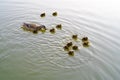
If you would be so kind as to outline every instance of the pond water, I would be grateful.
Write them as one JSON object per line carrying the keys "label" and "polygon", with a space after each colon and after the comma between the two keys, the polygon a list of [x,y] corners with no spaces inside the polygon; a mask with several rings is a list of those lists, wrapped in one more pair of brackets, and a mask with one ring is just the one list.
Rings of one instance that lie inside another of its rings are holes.
{"label": "pond water", "polygon": [[[120,40],[119,42],[120,36],[120,13],[119,6],[120,2],[116,0],[35,0],[29,1],[31,0],[0,0],[0,80],[119,80],[120,78],[120,57],[119,59],[120,53]],[[49,29],[53,27],[57,24],[62,24],[62,30],[57,30],[55,34],[50,34],[49,32],[43,33],[34,34],[30,32],[23,31],[21,28],[23,22],[29,22],[39,24],[43,24]],[[79,46],[79,50],[75,51],[75,55],[71,56],[67,55],[67,52],[63,50],[63,46],[70,41]],[[84,36],[87,36],[90,41],[90,47],[86,48],[82,47],[80,39]],[[74,34],[78,34],[79,40],[77,41],[73,41],[70,36]],[[40,18],[40,14],[44,12],[47,14],[44,18]],[[52,15],[54,11],[58,11],[58,16],[54,17]]]}

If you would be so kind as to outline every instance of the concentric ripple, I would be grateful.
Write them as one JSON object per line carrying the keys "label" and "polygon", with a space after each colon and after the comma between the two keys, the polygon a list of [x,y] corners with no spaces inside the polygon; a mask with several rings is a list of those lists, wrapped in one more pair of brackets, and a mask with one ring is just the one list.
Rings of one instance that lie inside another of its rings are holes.
{"label": "concentric ripple", "polygon": [[[0,25],[0,80],[17,80],[15,79],[22,80],[20,79],[27,80],[37,80],[41,79],[46,80],[52,79],[50,80],[74,80],[80,80],[78,79],[85,80],[116,80],[120,79],[119,75],[120,73],[120,57],[119,59],[120,53],[119,55],[120,47],[119,49],[120,44],[119,39],[120,39],[119,32],[120,28],[118,27],[120,26],[119,22],[120,21],[112,20],[116,18],[111,18],[112,15],[107,18],[103,15],[98,14],[91,10],[75,8],[74,6],[70,7],[70,6],[64,2],[68,1],[66,0],[62,3],[61,1],[54,1],[57,3],[50,7],[51,1],[47,4],[48,3],[44,2],[48,0],[41,0],[41,2],[26,0],[26,1],[21,0],[19,1],[13,0],[9,1],[5,0],[4,1],[0,1],[2,2],[0,6],[0,20],[1,18]],[[62,30],[58,30],[56,29],[55,28],[56,32],[55,34],[51,34],[48,30],[44,33],[39,32],[38,34],[34,34],[30,32],[24,31],[21,28],[23,22],[27,22],[46,25],[45,26],[49,29],[54,28],[58,24],[62,24]],[[74,56],[69,56],[66,51],[64,51],[63,47],[64,47],[66,43],[71,42],[72,40],[73,44],[78,46],[79,50],[75,51],[74,50],[75,54]],[[86,35],[89,39],[90,43],[90,47],[86,48],[82,46],[82,40],[81,42],[82,37],[85,37]],[[72,39],[72,35],[74,35],[75,34],[79,35],[78,36],[78,40],[76,41]],[[43,18],[40,17],[40,14],[43,13],[44,11],[47,15]],[[54,12],[57,11],[58,15],[57,17],[52,16],[53,11]],[[75,5],[75,1],[72,1]]]}

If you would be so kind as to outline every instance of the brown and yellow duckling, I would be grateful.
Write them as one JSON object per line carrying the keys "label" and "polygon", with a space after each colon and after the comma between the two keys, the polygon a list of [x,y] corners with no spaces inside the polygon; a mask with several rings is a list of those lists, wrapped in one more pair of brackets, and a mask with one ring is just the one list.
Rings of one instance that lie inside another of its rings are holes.
{"label": "brown and yellow duckling", "polygon": [[41,16],[39,17],[45,17],[45,13],[43,13],[39,15]]}
{"label": "brown and yellow duckling", "polygon": [[62,29],[62,25],[61,24],[57,24],[59,25],[56,25],[57,30],[58,29]]}
{"label": "brown and yellow duckling", "polygon": [[43,28],[42,28],[39,30],[43,33],[45,33],[47,29]]}
{"label": "brown and yellow duckling", "polygon": [[82,40],[82,42],[88,42],[88,37],[83,37]]}
{"label": "brown and yellow duckling", "polygon": [[68,54],[70,56],[74,56],[74,51],[69,51]]}
{"label": "brown and yellow duckling", "polygon": [[69,47],[67,46],[65,46],[63,47],[65,51],[69,51]]}
{"label": "brown and yellow duckling", "polygon": [[71,48],[74,50],[78,50],[78,46],[75,45]]}
{"label": "brown and yellow duckling", "polygon": [[53,28],[51,29],[50,30],[51,33],[55,33],[55,29]]}
{"label": "brown and yellow duckling", "polygon": [[71,42],[70,42],[65,45],[69,47],[70,47],[74,44]]}
{"label": "brown and yellow duckling", "polygon": [[78,39],[78,35],[72,35],[72,39],[77,40]]}
{"label": "brown and yellow duckling", "polygon": [[57,12],[53,12],[52,14],[53,16],[57,16]]}
{"label": "brown and yellow duckling", "polygon": [[34,30],[33,33],[36,34],[39,32],[36,30]]}
{"label": "brown and yellow duckling", "polygon": [[83,42],[83,47],[89,47],[90,45],[88,41],[87,42]]}

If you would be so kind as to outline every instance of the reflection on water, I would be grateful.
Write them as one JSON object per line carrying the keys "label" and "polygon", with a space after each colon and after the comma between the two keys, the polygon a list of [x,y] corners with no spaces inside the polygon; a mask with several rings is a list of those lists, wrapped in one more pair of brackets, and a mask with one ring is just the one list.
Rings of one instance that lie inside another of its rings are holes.
{"label": "reflection on water", "polygon": [[[39,80],[44,80],[42,79],[49,80],[68,80],[66,79],[73,80],[119,80],[120,68],[119,69],[120,64],[119,53],[120,49],[119,48],[120,44],[119,39],[120,39],[119,32],[120,28],[119,27],[119,20],[120,18],[118,14],[119,10],[113,9],[118,7],[117,3],[113,2],[114,6],[110,11],[108,8],[112,2],[111,2],[106,6],[99,5],[105,1],[97,2],[93,0],[95,4],[88,4],[87,0],[83,1],[75,0],[67,1],[69,0],[63,1],[55,1],[53,6],[53,1],[46,0],[36,1],[31,1],[27,0],[25,1],[21,0],[15,1],[17,0],[6,1],[8,0],[1,0],[0,11],[1,9],[0,16],[0,53],[0,79],[3,80],[34,80],[32,79]],[[43,33],[33,34],[29,32],[25,32],[20,28],[23,22],[31,22],[39,24],[43,24],[49,28],[55,27],[56,24],[62,24],[63,27],[62,30],[57,30],[55,34],[50,34],[49,32]],[[63,46],[69,41],[73,41],[75,45],[79,45],[79,50],[75,52],[75,56],[71,57],[67,55],[67,53],[63,50]],[[82,48],[80,40],[74,42],[71,38],[71,35],[78,34],[80,39],[85,36],[88,36],[91,43],[91,46],[88,48]],[[40,18],[40,13],[46,12],[46,16],[44,18]],[[52,14],[55,11],[59,12],[57,17],[53,17]],[[114,12],[111,11],[114,10]]]}

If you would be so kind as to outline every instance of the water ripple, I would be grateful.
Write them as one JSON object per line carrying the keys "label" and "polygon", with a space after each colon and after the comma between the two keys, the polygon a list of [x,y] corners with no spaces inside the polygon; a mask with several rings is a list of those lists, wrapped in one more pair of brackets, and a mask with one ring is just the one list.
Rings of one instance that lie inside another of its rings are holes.
{"label": "water ripple", "polygon": [[[115,25],[108,24],[112,22],[105,21],[108,19],[102,18],[102,17],[91,12],[85,11],[81,11],[70,9],[62,9],[56,8],[59,14],[56,18],[51,15],[54,9],[41,4],[41,6],[37,5],[33,6],[31,1],[25,4],[24,6],[24,2],[20,1],[16,2],[12,1],[14,2],[6,3],[3,1],[2,7],[6,5],[5,9],[1,9],[1,13],[0,18],[1,16],[0,29],[1,29],[0,34],[0,45],[2,45],[2,47],[0,47],[0,67],[1,67],[6,70],[6,66],[4,68],[4,65],[9,65],[10,66],[8,70],[12,70],[12,66],[16,67],[16,70],[21,70],[21,74],[25,71],[27,71],[23,74],[35,76],[40,76],[38,75],[44,76],[44,74],[51,74],[51,72],[59,72],[63,73],[58,75],[74,73],[78,71],[85,80],[90,80],[88,79],[95,80],[99,78],[99,79],[108,80],[117,79],[120,73],[119,65],[117,64],[120,64],[119,60],[120,42],[118,41],[120,37],[118,32],[117,31],[118,27],[117,29]],[[56,30],[56,33],[54,34],[49,33],[49,31],[43,34],[43,33],[34,34],[29,32],[25,32],[20,28],[23,22],[31,22],[39,24],[43,24],[49,29],[56,26],[58,24],[62,24],[63,27],[62,30]],[[70,41],[79,46],[79,50],[75,52],[75,56],[71,57],[67,54],[67,52],[63,50],[63,46],[68,42],[70,42]],[[81,38],[85,36],[89,38],[91,44],[89,48],[86,48],[82,47],[82,43]],[[47,9],[46,16],[45,18],[40,18],[40,14],[45,10],[43,9]],[[72,40],[71,35],[73,35],[74,34],[78,34],[79,39],[76,41]],[[63,72],[66,70],[65,74]],[[17,5],[12,5],[15,4]]]}

